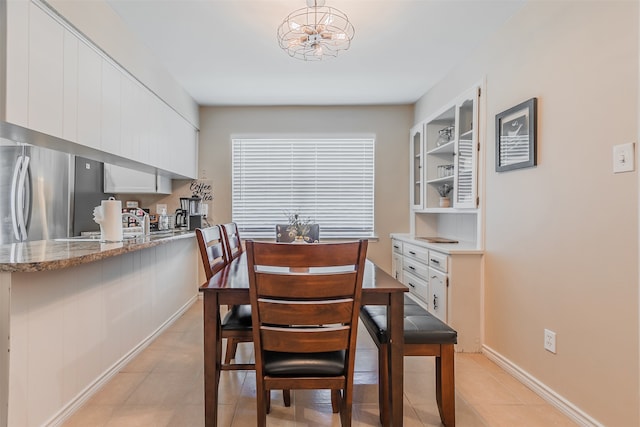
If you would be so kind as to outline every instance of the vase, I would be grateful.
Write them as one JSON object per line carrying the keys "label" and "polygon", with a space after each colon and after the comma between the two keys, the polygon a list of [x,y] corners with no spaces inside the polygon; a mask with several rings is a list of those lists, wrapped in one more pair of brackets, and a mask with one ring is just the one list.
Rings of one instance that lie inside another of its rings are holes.
{"label": "vase", "polygon": [[439,204],[440,207],[450,207],[450,199],[447,197],[440,197]]}

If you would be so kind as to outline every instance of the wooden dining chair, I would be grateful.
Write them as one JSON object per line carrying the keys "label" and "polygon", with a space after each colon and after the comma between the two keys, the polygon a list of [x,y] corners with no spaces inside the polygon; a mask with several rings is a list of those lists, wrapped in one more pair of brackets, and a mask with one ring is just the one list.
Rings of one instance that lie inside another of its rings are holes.
{"label": "wooden dining chair", "polygon": [[222,229],[227,252],[230,260],[237,258],[244,250],[242,244],[237,224],[234,222],[220,225]]}
{"label": "wooden dining chair", "polygon": [[366,259],[367,241],[310,245],[294,245],[282,243],[261,243],[248,240],[246,244],[256,366],[257,426],[264,427],[270,407],[270,389],[330,389],[334,414],[340,412],[342,427],[351,426],[353,386],[357,328],[361,301],[362,283]]}
{"label": "wooden dining chair", "polygon": [[[231,360],[235,358],[238,342],[251,342],[253,338],[252,334],[251,311],[250,305],[229,306],[229,310],[222,320],[220,337],[227,339],[227,344],[224,361],[221,370],[254,369],[254,364],[231,364]],[[216,225],[205,229],[197,228],[195,231],[206,276],[208,281],[227,264],[231,261],[226,247],[223,230],[221,226]]]}

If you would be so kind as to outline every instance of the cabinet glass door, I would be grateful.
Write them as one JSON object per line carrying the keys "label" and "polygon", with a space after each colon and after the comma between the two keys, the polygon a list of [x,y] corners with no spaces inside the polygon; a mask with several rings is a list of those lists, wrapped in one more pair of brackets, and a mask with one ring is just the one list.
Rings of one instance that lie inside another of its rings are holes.
{"label": "cabinet glass door", "polygon": [[477,120],[478,90],[476,90],[470,97],[457,104],[456,125],[457,139],[457,145],[455,161],[454,203],[454,207],[459,208],[477,208],[477,161],[478,163]]}
{"label": "cabinet glass door", "polygon": [[423,152],[424,148],[423,139],[423,129],[422,124],[420,124],[411,129],[410,141],[411,169],[410,173],[411,183],[411,204],[414,210],[419,210],[423,208]]}

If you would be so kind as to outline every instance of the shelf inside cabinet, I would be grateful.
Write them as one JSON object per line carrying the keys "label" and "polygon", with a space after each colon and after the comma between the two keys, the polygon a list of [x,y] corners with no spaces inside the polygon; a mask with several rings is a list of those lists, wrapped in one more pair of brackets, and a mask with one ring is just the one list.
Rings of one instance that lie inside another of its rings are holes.
{"label": "shelf inside cabinet", "polygon": [[473,131],[473,129],[469,129],[471,130],[465,132],[461,134],[459,138],[461,139],[465,139],[470,140],[472,139]]}
{"label": "shelf inside cabinet", "polygon": [[455,140],[451,140],[451,141],[447,143],[437,147],[427,152],[427,154],[431,155],[444,154],[452,154],[454,153],[455,145]]}
{"label": "shelf inside cabinet", "polygon": [[449,182],[453,182],[454,178],[454,176],[447,176],[445,177],[441,177],[433,179],[427,181],[428,184],[436,184]]}

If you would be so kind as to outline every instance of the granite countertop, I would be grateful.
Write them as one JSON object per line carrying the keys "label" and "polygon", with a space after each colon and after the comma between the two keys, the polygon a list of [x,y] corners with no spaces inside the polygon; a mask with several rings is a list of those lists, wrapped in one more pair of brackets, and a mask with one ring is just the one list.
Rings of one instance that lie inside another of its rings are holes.
{"label": "granite countertop", "polygon": [[127,238],[123,242],[109,243],[103,243],[96,239],[86,239],[78,238],[35,241],[0,245],[0,272],[33,272],[54,270],[66,268],[148,248],[159,245],[169,243],[178,239],[193,238],[195,235],[194,231],[171,231],[134,238]]}

